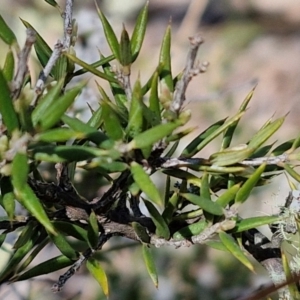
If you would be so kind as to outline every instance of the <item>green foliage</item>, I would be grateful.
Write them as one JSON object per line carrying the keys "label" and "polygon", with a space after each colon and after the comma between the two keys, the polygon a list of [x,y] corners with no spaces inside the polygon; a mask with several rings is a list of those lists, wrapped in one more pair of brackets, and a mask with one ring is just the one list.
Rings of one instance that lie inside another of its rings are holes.
{"label": "green foliage", "polygon": [[[181,128],[189,121],[190,111],[181,107],[178,114],[170,109],[174,93],[178,92],[175,82],[181,80],[181,76],[174,78],[171,71],[171,25],[168,25],[162,42],[158,63],[152,76],[143,84],[139,77],[134,81],[132,92],[127,80],[141,50],[147,27],[148,3],[139,14],[131,36],[124,27],[119,41],[112,26],[98,7],[98,12],[111,53],[108,57],[101,56],[97,62],[89,65],[68,51],[64,52],[50,72],[51,79],[41,95],[37,95],[35,102],[25,89],[31,89],[25,78],[19,99],[12,101],[11,90],[17,66],[13,56],[18,52],[17,39],[0,15],[0,38],[11,47],[7,53],[4,66],[0,73],[0,105],[1,121],[0,144],[0,179],[1,193],[0,204],[7,215],[0,220],[0,243],[5,245],[6,237],[19,228],[18,237],[11,252],[10,257],[0,274],[0,283],[25,280],[69,267],[76,272],[76,263],[85,264],[100,285],[106,297],[109,293],[106,271],[93,256],[112,236],[123,236],[141,243],[142,253],[147,270],[155,286],[158,287],[158,276],[150,246],[162,243],[178,246],[192,242],[206,243],[207,247],[217,248],[230,253],[249,269],[254,270],[241,244],[241,234],[262,225],[283,222],[287,217],[279,215],[241,219],[238,212],[239,207],[249,200],[256,187],[263,185],[275,175],[285,171],[293,178],[292,187],[300,182],[300,176],[294,167],[300,158],[295,152],[300,145],[299,138],[282,143],[273,149],[273,143],[265,145],[283,124],[285,117],[267,121],[250,140],[241,146],[231,146],[239,122],[245,113],[254,91],[250,92],[233,116],[216,121],[202,131],[182,151],[180,157],[174,157],[175,150],[184,136],[190,133],[192,129]],[[73,115],[72,107],[87,83],[83,81],[70,89],[68,84],[73,78],[86,73],[97,76],[100,102],[87,123]],[[74,174],[82,169],[96,177],[105,179],[111,186],[100,198],[96,196],[99,187],[88,186],[89,194],[80,196],[74,187]],[[52,50],[38,33],[34,46],[41,68],[48,63]],[[49,244],[55,245],[61,255],[37,264],[32,263],[34,257]],[[195,157],[204,148],[221,136],[220,148],[208,158]],[[50,181],[43,176],[43,164],[46,162],[57,167],[57,181]],[[155,172],[167,180],[165,191],[161,192],[152,177]],[[119,75],[113,72],[109,63],[115,59],[120,66]],[[16,215],[19,204],[23,207],[29,218]],[[64,67],[67,61],[82,68],[77,71]],[[143,203],[149,215],[144,217],[139,209]],[[205,234],[209,234],[216,239],[210,242],[204,239]],[[54,7],[58,7],[56,1],[45,1]],[[27,21],[21,21],[28,28],[34,29]],[[178,180],[174,187],[171,180]],[[91,193],[95,197],[89,202]]]}

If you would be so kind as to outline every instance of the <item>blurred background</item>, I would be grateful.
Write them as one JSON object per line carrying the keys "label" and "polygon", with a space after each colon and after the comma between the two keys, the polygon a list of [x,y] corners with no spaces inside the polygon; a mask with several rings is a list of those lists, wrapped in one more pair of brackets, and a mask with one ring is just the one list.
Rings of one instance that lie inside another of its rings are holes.
{"label": "blurred background", "polygon": [[[172,22],[172,61],[173,75],[178,74],[184,66],[189,44],[188,37],[200,31],[206,41],[199,51],[199,60],[210,62],[208,71],[193,79],[187,93],[187,106],[192,109],[193,115],[188,127],[197,126],[196,130],[183,140],[182,148],[195,136],[214,122],[234,114],[249,91],[256,85],[255,94],[246,115],[242,120],[234,145],[247,142],[251,135],[263,125],[265,121],[274,115],[279,117],[289,113],[283,126],[275,137],[281,142],[291,139],[299,133],[300,67],[300,2],[296,0],[251,0],[247,1],[239,0],[149,0],[149,23],[143,48],[137,62],[133,68],[132,83],[140,72],[142,83],[145,83],[156,67],[162,38],[167,25]],[[146,272],[139,246],[117,239],[109,243],[98,256],[108,274],[111,293],[110,299],[155,299],[160,300],[183,299],[189,300],[198,299],[234,299],[246,291],[250,291],[269,281],[262,267],[256,264],[256,274],[251,274],[233,258],[220,252],[199,245],[184,249],[154,249],[159,277],[159,289],[156,290]],[[100,288],[83,267],[66,285],[61,293],[53,294],[49,288],[62,272],[39,277],[31,282],[22,282],[0,287],[0,299],[83,299],[87,300],[104,299]],[[25,30],[19,18],[26,20],[39,32],[51,47],[63,36],[63,21],[57,10],[41,0],[11,0],[1,2],[0,13],[16,33],[19,43],[23,45],[25,38]],[[78,57],[89,63],[99,60],[99,50],[105,55],[111,54],[106,44],[93,0],[79,1],[74,0],[74,15],[79,25],[79,38],[75,49]],[[279,176],[267,187],[257,188],[252,200],[243,207],[242,217],[278,213],[279,205],[283,205],[288,192],[288,185],[284,176]],[[98,5],[105,13],[119,37],[124,22],[128,31],[132,32],[136,16],[146,0],[97,0]],[[84,117],[88,102],[92,107],[97,107],[97,96],[92,79],[77,105],[77,109]],[[30,66],[33,79],[37,77],[40,70],[33,55]],[[198,155],[207,158],[214,151],[218,150],[218,144],[213,144]],[[58,254],[54,246],[43,256],[37,258],[37,262]],[[2,65],[7,47],[0,42],[0,65]],[[79,175],[77,187],[85,195],[84,180]],[[0,262],[5,260],[5,251],[1,251]],[[92,179],[95,186],[101,180]],[[64,8],[64,1],[56,1]],[[102,85],[102,80],[96,79]]]}

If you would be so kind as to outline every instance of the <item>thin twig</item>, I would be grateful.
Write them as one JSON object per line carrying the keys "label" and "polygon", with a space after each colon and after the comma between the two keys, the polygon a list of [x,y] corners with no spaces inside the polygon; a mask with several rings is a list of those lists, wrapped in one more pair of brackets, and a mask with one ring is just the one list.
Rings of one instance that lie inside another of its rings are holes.
{"label": "thin twig", "polygon": [[54,49],[44,69],[41,71],[35,87],[35,97],[33,102],[33,106],[35,106],[39,96],[40,96],[43,91],[45,83],[50,73],[57,61],[61,55],[63,49],[63,45],[59,39],[55,45],[54,44]]}
{"label": "thin twig", "polygon": [[26,39],[25,44],[22,50],[19,54],[19,58],[18,62],[17,71],[15,76],[12,82],[12,86],[11,95],[13,100],[15,100],[19,97],[25,77],[28,72],[28,65],[27,65],[32,46],[35,43],[36,39],[36,35],[35,31],[29,28],[26,31],[27,36]]}
{"label": "thin twig", "polygon": [[177,83],[175,89],[173,100],[170,109],[177,114],[180,110],[185,100],[185,95],[187,87],[189,83],[193,76],[197,74],[205,71],[208,64],[206,63],[195,67],[195,62],[197,54],[199,47],[204,41],[202,37],[198,34],[189,38],[190,42],[190,49],[187,56],[186,64],[184,72],[182,77]]}
{"label": "thin twig", "polygon": [[64,35],[63,46],[64,50],[70,49],[69,48],[71,44],[72,34],[72,21],[73,5],[73,1],[75,0],[66,0],[66,2],[65,11],[63,15],[64,19]]}
{"label": "thin twig", "polygon": [[113,235],[101,234],[99,237],[98,244],[96,249],[87,249],[83,255],[80,255],[80,258],[69,268],[67,272],[60,276],[57,282],[52,286],[52,290],[53,292],[57,292],[61,291],[61,290],[67,281],[78,271],[85,261],[89,259],[93,254],[96,250],[101,250],[103,246],[112,236]]}

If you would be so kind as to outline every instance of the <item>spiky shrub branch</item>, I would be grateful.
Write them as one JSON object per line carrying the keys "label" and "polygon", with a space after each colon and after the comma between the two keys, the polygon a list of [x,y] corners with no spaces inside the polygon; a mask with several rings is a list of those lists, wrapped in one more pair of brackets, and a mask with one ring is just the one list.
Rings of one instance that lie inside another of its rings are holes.
{"label": "spiky shrub branch", "polygon": [[[0,110],[2,123],[0,140],[1,204],[7,214],[0,222],[0,241],[2,245],[7,236],[18,229],[20,233],[15,243],[9,260],[0,275],[0,283],[25,280],[70,266],[69,270],[59,278],[52,290],[59,291],[70,277],[85,263],[88,269],[101,285],[106,295],[108,291],[106,274],[92,254],[101,249],[106,242],[117,235],[141,243],[145,264],[154,284],[159,284],[151,251],[151,246],[159,247],[167,245],[178,247],[202,244],[229,252],[252,271],[253,267],[246,254],[246,250],[267,269],[275,285],[282,288],[278,292],[282,299],[288,299],[298,294],[295,282],[299,273],[298,257],[289,263],[281,249],[281,243],[290,234],[296,234],[299,209],[298,202],[299,196],[293,180],[300,182],[300,176],[293,168],[299,157],[295,151],[300,145],[299,137],[275,147],[264,144],[281,127],[285,117],[267,121],[257,133],[243,146],[231,147],[231,140],[252,96],[252,90],[242,103],[238,112],[231,117],[216,122],[202,132],[186,146],[178,157],[172,157],[180,141],[191,130],[182,128],[190,119],[190,111],[183,108],[187,86],[193,76],[206,71],[207,63],[196,63],[197,50],[204,40],[198,34],[190,38],[190,45],[184,71],[176,77],[172,75],[170,54],[171,30],[168,26],[162,42],[158,65],[146,84],[142,84],[139,78],[131,85],[131,69],[141,49],[147,25],[148,3],[140,13],[131,37],[124,27],[119,41],[109,23],[98,7],[98,13],[112,54],[92,64],[88,64],[76,57],[73,47],[76,41],[77,24],[72,18],[73,0],[67,0],[64,15],[64,35],[63,42],[58,41],[52,50],[34,28],[26,21],[22,21],[27,29],[26,43],[21,49],[14,34],[0,16],[0,37],[10,48],[0,75]],[[273,176],[284,171],[288,174],[292,191],[279,215],[242,219],[239,215],[239,207],[247,201],[254,188],[267,183]],[[84,87],[85,81],[69,90],[68,84],[73,78],[85,73],[90,73],[109,83],[113,97],[98,84],[101,100],[98,108],[86,123],[73,116],[68,111]],[[100,197],[86,199],[85,195],[79,195],[73,186],[74,174],[78,168],[97,173],[110,181],[110,188]],[[27,64],[32,45],[43,68],[36,84],[32,83]],[[54,244],[62,254],[35,266],[31,265],[32,259],[50,243]],[[222,139],[219,151],[206,158],[194,158],[202,149],[220,135]],[[50,162],[56,167],[56,182],[48,182],[43,178],[40,167],[43,162]],[[163,198],[151,178],[156,171],[165,176],[166,184]],[[261,234],[255,227],[272,223],[273,237],[271,241]],[[70,245],[70,237],[84,243],[86,250],[80,253]],[[34,86],[32,100],[23,90],[30,83]],[[18,202],[24,209],[24,216],[16,215],[15,207]],[[120,69],[113,73],[110,63],[115,59]],[[140,209],[142,202],[147,209],[150,217],[143,215]],[[169,182],[173,177],[179,182],[173,187]],[[289,278],[289,288],[284,288],[287,274]],[[50,76],[53,82],[47,86],[45,81]],[[55,1],[46,1],[50,4],[59,8]],[[83,68],[74,72],[74,64]],[[194,208],[182,210],[192,203]],[[18,60],[15,68],[15,54]]]}

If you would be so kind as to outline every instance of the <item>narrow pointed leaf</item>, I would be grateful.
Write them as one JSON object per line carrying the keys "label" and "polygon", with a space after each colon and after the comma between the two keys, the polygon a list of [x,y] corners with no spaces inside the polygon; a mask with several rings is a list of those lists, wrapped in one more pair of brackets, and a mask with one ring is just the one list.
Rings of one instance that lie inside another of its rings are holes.
{"label": "narrow pointed leaf", "polygon": [[156,268],[153,257],[151,251],[151,250],[147,245],[143,245],[142,248],[143,252],[143,256],[147,271],[154,284],[157,289],[158,287],[158,275],[156,269]]}
{"label": "narrow pointed leaf", "polygon": [[3,69],[3,73],[4,77],[8,83],[9,82],[12,81],[14,74],[14,68],[15,64],[14,57],[12,50],[10,49],[7,53],[4,64]]}
{"label": "narrow pointed leaf", "polygon": [[23,229],[13,246],[14,249],[18,249],[25,245],[32,237],[32,233],[35,232],[37,232],[37,222],[33,221],[30,221]]}
{"label": "narrow pointed leaf", "polygon": [[0,16],[0,38],[7,44],[11,46],[14,44],[17,44],[17,40],[15,35],[14,33],[6,23],[1,15]]}
{"label": "narrow pointed leaf", "polygon": [[[239,122],[239,120],[238,120],[230,126],[224,133],[224,136],[222,142],[221,149],[224,149],[230,146],[231,141],[236,128]],[[246,97],[241,105],[239,109],[239,112],[241,112],[245,111],[249,103],[252,98],[254,91],[255,88],[254,87]]]}
{"label": "narrow pointed leaf", "polygon": [[50,142],[63,142],[67,141],[71,139],[81,139],[85,137],[86,136],[82,133],[73,131],[68,128],[59,128],[55,129],[49,130],[48,131],[35,135],[35,140],[37,141]]}
{"label": "narrow pointed leaf", "polygon": [[51,273],[69,266],[75,262],[71,260],[67,257],[63,255],[60,255],[45,261],[32,268],[25,272],[20,275],[15,276],[12,281],[19,281],[28,280],[28,279],[42,275]]}
{"label": "narrow pointed leaf", "polygon": [[69,117],[68,115],[63,115],[61,118],[62,121],[75,131],[84,134],[87,139],[99,145],[103,142],[109,138],[103,133],[95,129],[94,127],[87,124],[76,118]]}
{"label": "narrow pointed leaf", "polygon": [[99,235],[99,230],[97,218],[94,212],[92,211],[89,218],[88,223],[88,237],[89,245],[92,249],[96,249],[98,243]]}
{"label": "narrow pointed leaf", "polygon": [[130,67],[132,60],[131,46],[130,39],[128,33],[125,28],[124,23],[123,25],[123,29],[121,34],[120,47],[120,63],[123,67],[123,74],[125,75],[129,75],[130,73]]}
{"label": "narrow pointed leaf", "polygon": [[144,243],[149,244],[150,242],[150,237],[145,227],[140,224],[141,223],[136,222],[132,222],[132,226],[137,236],[143,244]]}
{"label": "narrow pointed leaf", "polygon": [[218,166],[229,166],[235,164],[244,160],[247,158],[249,158],[254,151],[253,149],[247,147],[244,149],[240,149],[242,150],[236,149],[232,149],[232,150],[228,148],[221,152],[214,153],[209,159],[212,164]]}
{"label": "narrow pointed leaf", "polygon": [[96,280],[102,289],[105,296],[108,298],[109,294],[109,289],[108,282],[106,274],[104,270],[96,259],[95,259],[91,257],[87,260],[86,265],[86,267]]}
{"label": "narrow pointed leaf", "polygon": [[78,258],[78,255],[72,246],[70,245],[65,236],[60,233],[59,233],[55,235],[51,234],[49,235],[51,239],[55,245],[63,255],[71,259],[72,260],[74,260]]}
{"label": "narrow pointed leaf", "polygon": [[234,200],[237,193],[240,188],[241,184],[239,183],[234,185],[227,190],[221,195],[220,195],[216,201],[216,203],[220,204],[221,206],[225,208],[230,202]]}
{"label": "narrow pointed leaf", "polygon": [[41,128],[44,130],[48,129],[54,126],[73,103],[85,84],[79,84],[79,85],[68,91],[63,95],[57,99],[56,100],[44,113],[44,115],[42,119],[41,118],[39,123]]}
{"label": "narrow pointed leaf", "polygon": [[161,124],[147,130],[135,136],[133,140],[128,144],[128,148],[131,149],[139,149],[144,148],[150,146],[171,134],[174,130],[180,126],[180,124],[176,122],[175,123],[171,123]]}
{"label": "narrow pointed leaf", "polygon": [[121,140],[123,136],[123,131],[119,118],[111,108],[107,102],[103,101],[101,105],[102,109],[102,119],[103,117],[106,133],[111,139],[116,140]]}
{"label": "narrow pointed leaf", "polygon": [[10,91],[6,80],[2,71],[1,69],[0,71],[0,96],[1,94],[0,101],[0,113],[2,117],[3,122],[7,128],[9,133],[11,134],[13,130],[17,129],[19,127],[19,123],[17,115],[13,105],[11,96],[10,95]]}
{"label": "narrow pointed leaf", "polygon": [[88,241],[87,231],[78,225],[67,222],[61,221],[55,221],[53,222],[52,222],[55,227],[56,228],[61,232],[65,233],[65,234],[73,237],[79,240],[84,241]]}
{"label": "narrow pointed leaf", "polygon": [[54,7],[58,7],[58,5],[56,1],[54,0],[43,0],[52,6]]}
{"label": "narrow pointed leaf", "polygon": [[282,217],[277,215],[272,215],[274,216],[263,216],[253,217],[245,219],[239,220],[236,223],[236,227],[231,231],[235,233],[237,232],[241,232],[254,228],[268,224],[271,224],[279,221],[283,218]]}
{"label": "narrow pointed leaf", "polygon": [[33,126],[35,126],[43,119],[45,114],[52,105],[58,100],[60,95],[61,95],[64,82],[63,78],[57,82],[55,86],[51,88],[51,89],[46,95],[41,98],[38,104],[35,108],[32,113],[32,120]]}
{"label": "narrow pointed leaf", "polygon": [[194,223],[182,228],[173,234],[173,238],[177,240],[186,239],[199,234],[206,228],[208,224],[206,220],[201,220],[201,221]]}
{"label": "narrow pointed leaf", "polygon": [[189,143],[187,147],[183,150],[180,156],[180,157],[185,158],[189,158],[191,157],[199,151],[202,149],[198,150],[198,146],[201,145],[204,140],[212,134],[223,125],[226,120],[226,118],[215,123],[209,127],[204,131],[197,136],[193,141]]}
{"label": "narrow pointed leaf", "polygon": [[130,168],[131,166],[131,172],[133,176],[134,180],[142,191],[155,203],[159,205],[162,204],[162,201],[158,190],[155,185],[151,180],[149,176],[144,170],[142,166],[135,162],[132,162]]}
{"label": "narrow pointed leaf", "polygon": [[200,185],[201,180],[195,175],[186,171],[179,169],[166,169],[162,171],[164,172],[162,173],[169,175],[169,176],[185,180],[190,184],[193,184],[197,186],[201,186]]}
{"label": "narrow pointed leaf", "polygon": [[[99,60],[89,65],[91,67],[96,68],[108,63],[109,62],[116,58],[115,57],[114,55],[110,55],[110,56],[102,58]],[[88,70],[84,68],[82,68],[73,73],[72,76],[73,77],[85,74]]]}
{"label": "narrow pointed leaf", "polygon": [[141,133],[143,128],[143,116],[142,101],[141,86],[140,81],[138,78],[133,88],[132,98],[131,100],[129,114],[129,120],[128,125],[126,129],[127,132],[130,137],[134,137]]}
{"label": "narrow pointed leaf", "polygon": [[266,165],[267,164],[261,164],[263,165],[259,166],[251,176],[251,177],[247,179],[247,180],[242,186],[237,193],[235,197],[235,202],[237,203],[241,203],[245,202],[248,198],[253,189],[256,185],[265,169]]}
{"label": "narrow pointed leaf", "polygon": [[14,192],[19,202],[51,233],[55,234],[55,230],[48,217],[41,203],[27,183],[28,166],[27,159],[26,155],[21,153],[17,153],[13,159],[12,168],[12,183],[14,187]]}
{"label": "narrow pointed leaf", "polygon": [[162,70],[160,74],[160,77],[162,81],[168,88],[170,92],[173,92],[174,90],[173,80],[172,76],[171,67],[171,25],[168,25],[161,45],[160,55],[159,59],[159,63],[163,65]]}
{"label": "narrow pointed leaf", "polygon": [[9,219],[12,220],[13,220],[15,211],[15,199],[13,191],[13,187],[9,178],[10,177],[2,177],[0,182],[1,188],[0,204],[4,209],[7,214]]}
{"label": "narrow pointed leaf", "polygon": [[135,23],[135,26],[132,34],[131,41],[132,63],[135,61],[138,56],[143,43],[144,38],[147,26],[148,14],[148,1],[141,11]]}
{"label": "narrow pointed leaf", "polygon": [[118,80],[112,76],[106,74],[96,69],[93,65],[86,63],[70,53],[64,52],[64,56],[65,56],[69,59],[76,64],[80,66],[89,72],[97,76],[110,82],[118,83]]}
{"label": "narrow pointed leaf", "polygon": [[149,99],[149,109],[154,112],[160,122],[161,122],[161,111],[159,98],[158,93],[158,72],[155,72],[152,79],[151,85],[151,89]]}
{"label": "narrow pointed leaf", "polygon": [[192,203],[198,206],[209,213],[210,213],[214,215],[223,215],[223,208],[217,203],[205,198],[201,196],[199,196],[189,193],[183,193],[180,195]]}
{"label": "narrow pointed leaf", "polygon": [[[172,219],[172,217],[174,213],[177,209],[177,205],[180,198],[178,193],[174,192],[172,196],[168,200],[166,205],[164,206],[166,207],[164,211],[163,212],[162,216],[168,225]],[[170,178],[169,175],[168,178]],[[168,196],[169,198],[169,195]],[[166,204],[166,201],[165,202]]]}
{"label": "narrow pointed leaf", "polygon": [[221,240],[224,245],[230,252],[233,256],[234,256],[249,269],[249,270],[254,271],[253,265],[251,263],[247,257],[244,253],[240,248],[233,238],[228,234],[224,232],[220,232],[219,235],[220,240]]}
{"label": "narrow pointed leaf", "polygon": [[32,238],[27,241],[23,246],[14,251],[8,262],[5,266],[1,271],[0,276],[0,282],[2,282],[9,279],[10,277],[16,269],[18,265],[21,261],[35,245],[35,244],[38,239],[38,229],[36,226],[34,231],[33,229],[32,232]]}
{"label": "narrow pointed leaf", "polygon": [[100,20],[102,24],[105,36],[111,50],[115,57],[120,61],[120,47],[116,36],[114,32],[112,27],[98,6],[97,5],[97,10]]}
{"label": "narrow pointed leaf", "polygon": [[300,182],[300,174],[293,169],[295,168],[293,168],[288,164],[282,164],[283,167],[287,173],[297,181]]}
{"label": "narrow pointed leaf", "polygon": [[282,117],[270,123],[266,126],[259,130],[250,141],[248,145],[249,148],[257,149],[259,147],[266,141],[280,128],[283,123],[285,119],[285,117]]}
{"label": "narrow pointed leaf", "polygon": [[170,238],[170,232],[168,226],[165,221],[164,219],[153,204],[150,202],[145,200],[144,202],[147,208],[156,227],[156,231],[155,232],[157,236],[162,237],[167,240]]}

